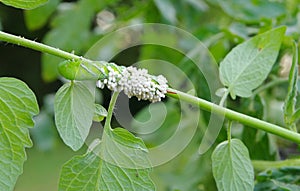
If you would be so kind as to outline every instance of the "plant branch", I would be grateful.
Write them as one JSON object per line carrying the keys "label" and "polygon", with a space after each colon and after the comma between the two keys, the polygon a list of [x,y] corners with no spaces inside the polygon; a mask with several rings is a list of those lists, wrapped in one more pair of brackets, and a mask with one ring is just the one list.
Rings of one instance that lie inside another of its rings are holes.
{"label": "plant branch", "polygon": [[21,46],[22,46],[36,50],[41,52],[50,54],[56,56],[66,59],[81,59],[85,61],[91,61],[71,53],[66,52],[57,48],[52,47],[41,43],[26,39],[24,38],[25,37],[17,36],[0,31],[0,40],[4,41]]}
{"label": "plant branch", "polygon": [[277,168],[289,166],[300,166],[300,159],[285,159],[287,160],[279,161],[267,161],[257,160],[253,160],[252,163],[253,166],[256,171],[261,171],[272,168]]}
{"label": "plant branch", "polygon": [[[300,134],[291,131],[284,128],[271,123],[266,122],[226,108],[222,107],[210,102],[205,100],[179,91],[174,89],[169,88],[167,96],[171,97],[188,102],[192,104],[199,105],[201,108],[211,112],[226,116],[229,119],[237,121],[241,123],[279,136],[295,142],[300,144]],[[87,59],[81,57],[43,44],[20,37],[13,35],[0,31],[0,40],[15,44],[22,46],[53,55],[66,59],[80,59],[87,62],[91,62],[91,60]],[[106,124],[110,124],[111,117],[114,109],[110,109],[106,120]],[[114,93],[111,101],[110,108],[113,103],[117,98],[117,93]]]}
{"label": "plant branch", "polygon": [[237,121],[245,125],[250,126],[254,128],[263,130],[270,133],[277,135],[281,137],[300,144],[300,134],[294,132],[286,129],[282,127],[276,125],[244,114],[225,108],[205,100],[197,97],[195,97],[189,94],[181,92],[177,90],[169,88],[167,96],[171,97],[191,103],[197,105],[201,108],[216,114],[223,115],[229,119],[232,120]]}

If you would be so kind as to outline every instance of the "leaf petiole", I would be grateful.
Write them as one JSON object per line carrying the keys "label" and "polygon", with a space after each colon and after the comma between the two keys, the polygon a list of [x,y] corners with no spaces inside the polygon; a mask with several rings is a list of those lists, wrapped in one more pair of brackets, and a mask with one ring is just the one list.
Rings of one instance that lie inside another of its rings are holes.
{"label": "leaf petiole", "polygon": [[219,106],[223,107],[228,96],[230,91],[227,89],[226,90],[223,95],[219,104]]}
{"label": "leaf petiole", "polygon": [[230,119],[228,122],[227,133],[227,137],[229,145],[231,141],[231,132],[232,122]]}
{"label": "leaf petiole", "polygon": [[117,98],[119,94],[119,92],[113,92],[113,94],[112,94],[108,110],[107,116],[105,121],[104,130],[106,131],[111,130],[111,126],[110,125],[114,109],[117,99]]}

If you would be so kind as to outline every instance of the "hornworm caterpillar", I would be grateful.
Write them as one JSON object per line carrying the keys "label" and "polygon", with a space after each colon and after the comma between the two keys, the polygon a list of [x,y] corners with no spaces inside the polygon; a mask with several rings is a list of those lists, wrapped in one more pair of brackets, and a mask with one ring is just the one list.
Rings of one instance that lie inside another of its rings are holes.
{"label": "hornworm caterpillar", "polygon": [[59,64],[58,69],[61,75],[70,80],[93,80],[97,81],[96,86],[103,89],[106,85],[111,91],[123,91],[129,97],[136,96],[140,100],[148,100],[152,102],[161,101],[161,98],[164,98],[167,91],[168,86],[166,78],[161,75],[155,76],[150,75],[146,69],[139,69],[131,66],[129,67],[119,66],[115,65],[117,64],[100,61],[90,62],[86,61],[80,60],[68,60],[63,62]]}
{"label": "hornworm caterpillar", "polygon": [[107,67],[110,66],[114,70],[117,72],[121,73],[122,71],[125,67],[123,66],[118,66],[115,64],[102,61],[85,62],[81,60],[67,60],[62,62],[58,65],[58,69],[59,73],[67,79],[72,80],[102,80],[108,78],[108,76],[109,72]]}

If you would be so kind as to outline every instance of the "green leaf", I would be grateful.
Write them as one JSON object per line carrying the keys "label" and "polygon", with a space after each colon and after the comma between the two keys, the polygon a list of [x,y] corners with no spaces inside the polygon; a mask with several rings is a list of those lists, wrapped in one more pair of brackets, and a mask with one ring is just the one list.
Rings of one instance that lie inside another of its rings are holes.
{"label": "green leaf", "polygon": [[26,25],[29,30],[36,30],[44,26],[47,22],[49,18],[56,9],[56,8],[61,0],[49,0],[48,2],[44,4],[44,5],[32,10],[27,10],[24,12],[25,20]]}
{"label": "green leaf", "polygon": [[97,145],[83,156],[76,156],[69,161],[63,166],[59,186],[59,191],[71,191],[86,190],[93,191],[116,190],[148,191],[154,191],[155,187],[149,176],[149,172],[152,170],[147,156],[147,149],[142,140],[134,136],[126,130],[122,128],[117,128],[113,130],[105,131],[104,132],[101,143]]}
{"label": "green leaf", "polygon": [[63,85],[58,91],[55,97],[55,120],[58,131],[65,144],[69,146],[74,150],[78,150],[83,144],[89,132],[91,126],[94,113],[95,109],[94,100],[95,100],[94,96],[84,83],[78,82],[72,82]]}
{"label": "green leaf", "polygon": [[103,106],[99,104],[95,104],[95,111],[93,119],[93,121],[99,122],[103,120],[107,115],[107,111],[106,110]]}
{"label": "green leaf", "polygon": [[199,11],[204,11],[208,9],[208,6],[204,1],[200,0],[201,1],[197,0],[187,0],[187,4],[189,4]]}
{"label": "green leaf", "polygon": [[256,36],[249,40],[235,47],[224,59],[220,64],[220,79],[224,86],[228,87],[231,96],[234,100],[236,96],[247,97],[252,96],[252,90],[256,88],[265,80],[271,69],[277,57],[286,28],[287,27],[280,27]]}
{"label": "green leaf", "polygon": [[296,132],[296,126],[293,116],[295,112],[296,99],[298,88],[297,90],[298,72],[298,48],[296,43],[294,43],[293,46],[293,59],[292,64],[289,75],[289,82],[288,91],[284,104],[284,118],[285,122],[291,130],[295,130]]}
{"label": "green leaf", "polygon": [[213,174],[219,191],[241,191],[239,190],[248,191],[253,191],[254,185],[254,171],[250,161],[249,154],[247,149],[241,141],[237,139],[232,139],[230,142],[226,141],[222,142],[217,146],[212,155],[212,164]]}
{"label": "green leaf", "polygon": [[[282,190],[289,191],[299,190],[300,184],[299,186],[300,178],[300,170],[299,166],[285,166],[287,167],[275,168],[269,168],[266,170],[257,174],[256,179],[255,191],[278,190]],[[293,164],[296,165],[298,164]]]}
{"label": "green leaf", "polygon": [[[73,51],[77,54],[82,54],[89,48],[93,41],[94,35],[91,30],[93,22],[92,22],[99,10],[105,8],[109,5],[117,0],[100,1],[98,0],[80,0],[77,2],[72,4],[54,18],[52,22],[52,29],[48,32],[43,41],[44,43],[49,45],[55,47],[71,52]],[[47,54],[42,54],[42,76],[45,81],[52,81],[56,79],[58,74],[57,67],[56,67],[63,59]]]}
{"label": "green leaf", "polygon": [[296,122],[300,117],[300,109],[297,109],[295,113],[293,115],[291,119],[292,121]]}
{"label": "green leaf", "polygon": [[14,78],[1,77],[0,80],[0,178],[0,190],[4,190],[6,191],[13,190],[15,184],[18,177],[23,171],[23,164],[26,159],[25,147],[31,147],[32,143],[29,134],[28,128],[33,127],[34,123],[32,119],[33,115],[36,115],[39,111],[37,102],[34,94],[25,83]]}
{"label": "green leaf", "polygon": [[272,144],[272,137],[268,135],[268,133],[247,126],[243,129],[243,133],[242,135],[243,141],[247,147],[249,151],[252,160],[275,160],[278,154],[276,149],[277,149],[276,145]]}
{"label": "green leaf", "polygon": [[160,12],[166,20],[173,24],[176,23],[177,20],[176,15],[176,10],[174,6],[170,0],[163,0],[165,1],[158,0],[154,0],[154,1],[156,5],[160,11]]}
{"label": "green leaf", "polygon": [[273,183],[281,189],[283,189],[285,191],[293,191],[300,190],[300,186],[298,185],[292,184],[288,184],[280,182],[281,181],[272,180]]}
{"label": "green leaf", "polygon": [[49,0],[0,0],[0,2],[1,2],[9,6],[12,6],[17,8],[26,9],[32,9],[37,7],[47,2]]}
{"label": "green leaf", "polygon": [[281,3],[272,1],[258,0],[252,1],[248,0],[244,1],[238,0],[218,0],[219,3],[223,10],[229,15],[236,19],[248,22],[258,22],[263,19],[275,19],[285,14],[285,7],[284,3]]}

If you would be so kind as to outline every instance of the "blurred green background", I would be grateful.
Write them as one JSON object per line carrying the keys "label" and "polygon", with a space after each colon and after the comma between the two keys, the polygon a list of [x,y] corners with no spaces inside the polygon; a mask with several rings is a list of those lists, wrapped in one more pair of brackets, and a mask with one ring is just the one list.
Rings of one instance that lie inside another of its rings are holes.
{"label": "blurred green background", "polygon": [[[178,27],[190,33],[205,44],[218,64],[234,46],[246,40],[255,35],[280,25],[288,25],[287,35],[298,41],[300,28],[299,21],[299,0],[273,1],[255,0],[104,0],[49,0],[48,3],[36,9],[24,11],[0,4],[0,30],[18,35],[62,49],[80,55],[85,55],[86,51],[97,41],[111,32],[125,26],[141,23],[161,23]],[[86,147],[75,153],[62,143],[56,130],[53,120],[53,98],[55,93],[63,83],[63,79],[58,76],[56,67],[61,59],[18,46],[0,42],[0,76],[9,76],[18,78],[26,82],[36,95],[42,112],[35,118],[36,124],[35,128],[30,131],[34,144],[33,148],[27,149],[28,159],[24,167],[24,174],[18,179],[15,191],[51,191],[56,190],[61,166],[74,155],[86,152]],[[212,176],[210,156],[212,148],[205,154],[200,156],[197,151],[210,116],[208,112],[202,111],[196,133],[188,147],[179,155],[171,161],[159,167],[155,167],[151,175],[157,186],[157,190],[176,191],[217,190]],[[209,91],[203,75],[192,62],[184,55],[166,47],[154,45],[145,45],[129,48],[114,56],[111,60],[122,65],[130,65],[142,60],[151,59],[161,59],[173,64],[186,74],[193,85],[198,96],[210,100],[212,96]],[[250,152],[251,160],[275,160],[298,157],[299,152],[298,146],[292,143],[250,128],[244,128],[236,123],[237,128],[233,128],[233,135],[243,140]],[[283,81],[277,85],[264,89],[250,99],[229,100],[228,107],[279,125],[283,125],[282,104],[286,95],[287,84]],[[159,144],[172,134],[180,117],[180,106],[173,99],[166,99],[164,102],[168,112],[166,119],[158,131],[150,135],[142,137],[149,148]],[[284,43],[278,59],[266,83],[286,78],[287,74],[282,72],[282,67],[286,67],[281,58],[288,53],[289,42],[288,38]],[[138,103],[134,98],[130,102],[130,110],[141,122],[149,117],[147,102]],[[193,42],[184,41],[171,33],[160,37],[179,44],[181,48],[193,52]],[[108,104],[110,93],[107,89],[99,93],[99,101],[106,107]],[[182,90],[189,91],[188,87],[185,82],[176,77],[171,80]],[[91,131],[91,137],[101,134],[100,124],[95,124]],[[226,139],[226,134],[224,128],[218,137],[216,144]],[[150,73],[160,73],[160,68],[148,66]],[[102,47],[110,56],[112,50],[109,45]],[[152,38],[150,35],[144,38]]]}

